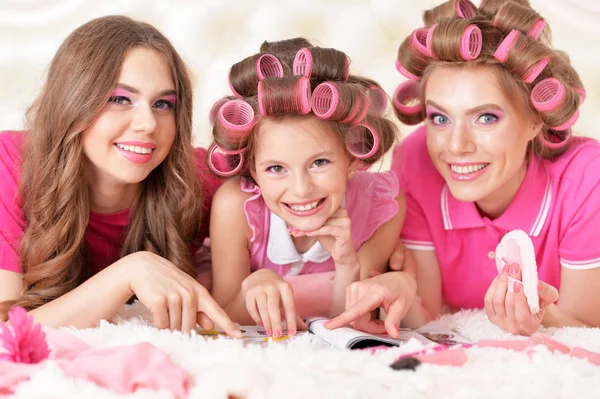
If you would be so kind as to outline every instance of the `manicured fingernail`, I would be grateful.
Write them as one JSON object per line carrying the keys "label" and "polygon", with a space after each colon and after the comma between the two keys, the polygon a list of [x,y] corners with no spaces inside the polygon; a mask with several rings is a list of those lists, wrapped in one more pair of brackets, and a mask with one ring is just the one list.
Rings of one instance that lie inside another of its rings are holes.
{"label": "manicured fingernail", "polygon": [[275,330],[273,336],[274,338],[278,338],[281,337],[281,330]]}
{"label": "manicured fingernail", "polygon": [[291,328],[288,328],[287,331],[287,335],[291,336],[295,335],[296,332],[295,329]]}
{"label": "manicured fingernail", "polygon": [[271,329],[268,329],[267,331],[267,335],[271,337],[273,336],[273,333]]}
{"label": "manicured fingernail", "polygon": [[506,264],[502,270],[503,275],[504,274],[508,274],[509,273],[509,269],[510,267],[507,263],[507,266]]}
{"label": "manicured fingernail", "polygon": [[543,287],[542,282],[540,281],[538,281],[537,287],[538,291],[541,291]]}
{"label": "manicured fingernail", "polygon": [[515,263],[511,267],[510,273],[514,275],[517,274],[520,270],[520,269],[519,265]]}
{"label": "manicured fingernail", "polygon": [[235,330],[233,333],[233,337],[238,339],[243,337],[243,333],[239,330]]}
{"label": "manicured fingernail", "polygon": [[513,281],[513,292],[516,293],[520,293],[521,289],[521,283],[515,281],[514,283]]}

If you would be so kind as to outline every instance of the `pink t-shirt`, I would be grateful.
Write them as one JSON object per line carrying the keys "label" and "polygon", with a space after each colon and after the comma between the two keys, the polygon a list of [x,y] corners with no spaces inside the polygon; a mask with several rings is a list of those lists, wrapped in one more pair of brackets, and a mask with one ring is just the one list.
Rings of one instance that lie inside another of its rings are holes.
{"label": "pink t-shirt", "polygon": [[[20,242],[27,224],[22,214],[18,196],[18,189],[22,159],[23,132],[0,132],[0,180],[1,184],[0,197],[0,269],[18,272],[22,272],[19,255]],[[90,212],[89,222],[84,239],[94,271],[97,272],[118,260],[120,256],[124,231],[128,223],[128,209],[112,214],[102,214]],[[206,150],[197,147],[195,154],[196,163],[198,167],[198,175],[202,185],[204,204],[202,228],[198,242],[208,236],[209,230],[209,209],[215,192],[222,182],[209,172],[205,162]],[[194,253],[197,248],[192,247]]]}
{"label": "pink t-shirt", "polygon": [[[286,229],[285,222],[269,210],[262,197],[259,187],[251,183],[242,181],[242,190],[254,194],[245,203],[244,208],[247,220],[252,232],[250,254],[251,267],[252,271],[264,268],[270,269],[282,276],[291,284],[294,291],[297,309],[301,316],[327,316],[329,312],[335,269],[334,261],[326,251],[317,244],[303,254],[298,254]],[[374,234],[379,227],[391,219],[398,211],[397,197],[399,192],[398,182],[395,174],[390,171],[383,173],[359,172],[347,182],[345,197],[345,206],[350,218],[353,243],[356,250]]]}
{"label": "pink t-shirt", "polygon": [[567,152],[554,160],[541,159],[534,157],[530,160],[524,181],[507,210],[499,217],[493,220],[481,216],[474,203],[460,201],[454,198],[430,159],[426,143],[426,129],[423,125],[394,149],[392,168],[398,175],[401,190],[406,194],[407,213],[401,237],[409,249],[435,251],[441,269],[443,296],[446,303],[458,308],[482,308],[486,291],[497,274],[494,251],[505,233],[517,229],[527,232],[534,244],[540,280],[560,288],[560,266],[571,269],[587,269],[600,267],[600,156],[600,144],[594,139],[575,137]]}

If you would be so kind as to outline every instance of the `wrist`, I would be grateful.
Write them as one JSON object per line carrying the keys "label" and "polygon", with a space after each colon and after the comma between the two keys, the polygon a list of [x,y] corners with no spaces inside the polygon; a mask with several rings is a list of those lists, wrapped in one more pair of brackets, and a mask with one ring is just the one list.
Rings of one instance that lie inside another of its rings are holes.
{"label": "wrist", "polygon": [[120,292],[122,292],[130,297],[136,294],[133,287],[131,275],[132,275],[131,270],[132,265],[127,263],[127,257],[124,257],[111,265],[105,270],[110,273],[109,278],[116,282]]}
{"label": "wrist", "polygon": [[350,256],[344,259],[340,259],[339,261],[334,259],[335,267],[336,265],[336,270],[345,270],[354,272],[355,271],[360,271],[360,266],[361,268],[360,262],[356,253],[352,256]]}

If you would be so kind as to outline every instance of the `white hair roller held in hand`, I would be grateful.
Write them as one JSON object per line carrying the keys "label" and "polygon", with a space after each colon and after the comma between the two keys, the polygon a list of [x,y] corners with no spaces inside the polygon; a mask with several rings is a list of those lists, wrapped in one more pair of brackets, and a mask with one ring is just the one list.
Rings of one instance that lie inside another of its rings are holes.
{"label": "white hair roller held in hand", "polygon": [[[539,300],[537,287],[538,283],[537,267],[534,246],[529,236],[523,230],[515,230],[506,234],[496,248],[495,259],[499,274],[505,266],[515,263],[519,264],[521,268],[523,291],[526,297],[531,313],[536,314],[540,311],[539,304]],[[509,276],[509,280],[513,280]]]}

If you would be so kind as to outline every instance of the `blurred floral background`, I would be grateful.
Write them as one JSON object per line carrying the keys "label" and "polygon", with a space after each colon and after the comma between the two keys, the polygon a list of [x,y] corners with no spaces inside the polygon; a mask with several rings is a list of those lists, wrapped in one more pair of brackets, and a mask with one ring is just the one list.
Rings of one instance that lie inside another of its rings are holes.
{"label": "blurred floral background", "polygon": [[[193,72],[195,95],[194,137],[196,146],[209,144],[210,130],[207,114],[214,101],[229,92],[227,78],[229,67],[234,63],[256,52],[263,41],[303,36],[314,44],[341,49],[351,57],[353,70],[380,82],[389,95],[403,79],[393,67],[399,43],[413,30],[422,25],[421,12],[442,2],[433,0],[253,0],[176,0],[170,1],[148,0],[0,0],[0,117],[0,130],[24,128],[23,113],[41,87],[48,64],[63,39],[75,28],[93,18],[110,14],[121,14],[152,23],[172,41]],[[531,0],[531,4],[549,23],[553,33],[554,47],[567,51],[583,80],[588,96],[575,130],[577,134],[600,138],[600,13],[600,0]],[[412,129],[402,125],[401,131],[405,136]]]}

